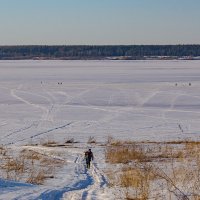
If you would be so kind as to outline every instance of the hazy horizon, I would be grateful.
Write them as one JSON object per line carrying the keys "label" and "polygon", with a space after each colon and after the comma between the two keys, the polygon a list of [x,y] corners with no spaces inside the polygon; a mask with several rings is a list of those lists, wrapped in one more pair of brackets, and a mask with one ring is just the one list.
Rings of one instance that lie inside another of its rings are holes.
{"label": "hazy horizon", "polygon": [[189,46],[191,45],[200,45],[200,43],[196,43],[196,44],[195,43],[191,44],[187,43],[189,44],[13,44],[15,45],[10,44],[6,45],[2,45],[0,44],[1,47],[10,47],[27,46],[172,46],[181,45],[185,46],[189,45]]}
{"label": "hazy horizon", "polygon": [[200,15],[200,0],[170,0],[166,1],[162,0],[154,0],[153,2],[144,0],[100,0],[61,0],[57,1],[53,0],[0,0],[0,21],[1,29],[0,46],[27,45],[165,45],[188,44],[200,44],[200,27],[199,23]]}

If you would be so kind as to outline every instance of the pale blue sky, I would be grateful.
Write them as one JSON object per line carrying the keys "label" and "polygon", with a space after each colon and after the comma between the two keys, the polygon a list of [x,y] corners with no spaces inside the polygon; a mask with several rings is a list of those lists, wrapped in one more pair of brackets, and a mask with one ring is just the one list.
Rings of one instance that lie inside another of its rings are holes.
{"label": "pale blue sky", "polygon": [[60,44],[68,45],[79,44],[143,44],[192,44],[196,43],[200,44],[200,0],[0,0],[0,45],[38,44],[47,44],[51,45]]}

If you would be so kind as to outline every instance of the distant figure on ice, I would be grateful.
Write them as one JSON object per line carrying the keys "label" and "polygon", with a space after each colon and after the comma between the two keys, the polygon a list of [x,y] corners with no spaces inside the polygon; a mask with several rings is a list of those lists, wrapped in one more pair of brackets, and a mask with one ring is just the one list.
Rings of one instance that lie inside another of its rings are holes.
{"label": "distant figure on ice", "polygon": [[89,170],[90,167],[90,163],[92,159],[93,161],[93,154],[90,148],[89,150],[85,152],[85,153],[86,166]]}

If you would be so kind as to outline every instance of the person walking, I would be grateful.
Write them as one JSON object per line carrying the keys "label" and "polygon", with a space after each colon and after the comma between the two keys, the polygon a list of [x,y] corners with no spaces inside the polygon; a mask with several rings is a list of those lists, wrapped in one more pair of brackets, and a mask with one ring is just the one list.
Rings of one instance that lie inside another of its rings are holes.
{"label": "person walking", "polygon": [[90,164],[91,160],[93,160],[94,159],[93,154],[93,153],[90,148],[89,150],[85,152],[86,168],[87,166],[88,170],[90,168]]}

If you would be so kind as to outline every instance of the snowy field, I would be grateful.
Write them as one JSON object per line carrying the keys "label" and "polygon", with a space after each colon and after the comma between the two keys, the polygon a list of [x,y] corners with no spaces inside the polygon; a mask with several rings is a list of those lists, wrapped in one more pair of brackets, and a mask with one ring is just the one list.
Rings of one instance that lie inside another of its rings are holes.
{"label": "snowy field", "polygon": [[[103,170],[106,166],[103,153],[105,149],[100,145],[92,145],[86,144],[90,136],[95,138],[98,144],[103,144],[110,135],[117,139],[143,141],[165,141],[191,138],[200,141],[200,61],[0,61],[0,143],[7,146],[12,150],[29,148],[35,151],[49,155],[60,152],[60,158],[68,163],[59,171],[54,179],[46,181],[44,185],[38,186],[28,184],[4,181],[0,178],[0,199],[117,199],[117,193],[109,190]],[[31,146],[35,144],[40,144],[44,141],[52,140],[60,144],[72,138],[78,142],[74,148],[63,148],[59,147],[51,149],[40,146]],[[92,169],[86,171],[83,160],[83,153],[88,147],[92,147],[95,157]]]}

